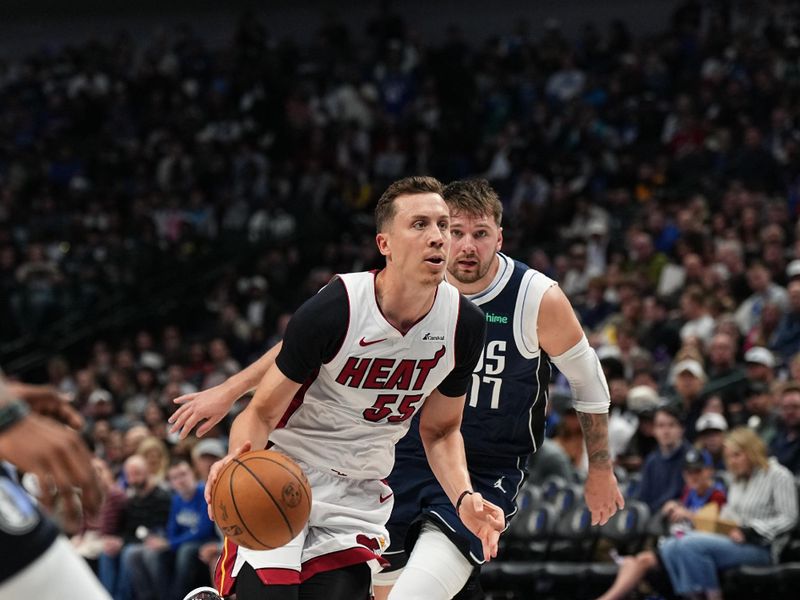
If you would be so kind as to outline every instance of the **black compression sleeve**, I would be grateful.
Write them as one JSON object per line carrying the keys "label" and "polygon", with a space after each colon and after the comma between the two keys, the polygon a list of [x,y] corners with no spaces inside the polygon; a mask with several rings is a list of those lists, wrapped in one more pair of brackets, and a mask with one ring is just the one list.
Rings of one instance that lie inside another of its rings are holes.
{"label": "black compression sleeve", "polygon": [[456,366],[438,387],[439,392],[448,397],[457,397],[465,394],[469,384],[471,375],[478,361],[484,346],[486,329],[484,311],[461,295],[459,315],[455,338],[456,349],[455,347]]}
{"label": "black compression sleeve", "polygon": [[337,354],[347,330],[349,319],[349,304],[346,290],[342,281],[336,278],[313,297],[306,301],[294,314],[288,325],[283,341],[283,346],[276,359],[276,364],[285,376],[298,383],[303,383],[317,369]]}

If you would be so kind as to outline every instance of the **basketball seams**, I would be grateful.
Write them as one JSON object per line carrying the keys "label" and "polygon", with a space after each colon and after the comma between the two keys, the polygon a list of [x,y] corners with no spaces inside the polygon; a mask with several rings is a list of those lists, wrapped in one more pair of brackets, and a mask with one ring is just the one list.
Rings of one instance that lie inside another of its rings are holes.
{"label": "basketball seams", "polygon": [[[235,462],[249,473],[262,489],[270,498],[285,522],[293,540],[296,535],[292,526],[280,503],[273,495],[269,489],[265,486],[254,472],[242,461],[238,459],[234,459]],[[269,459],[262,459],[278,464],[277,462]],[[253,457],[246,460],[259,459],[259,457]],[[254,536],[253,536],[255,540],[259,540]]]}
{"label": "basketball seams", "polygon": [[[225,501],[230,507],[231,517],[239,520],[240,536],[247,536],[253,543],[261,545],[261,549],[270,550],[280,547],[287,542],[279,541],[277,547],[262,543],[259,538],[263,535],[269,538],[280,535],[276,529],[280,521],[276,519],[275,510],[279,513],[287,529],[283,535],[289,535],[292,540],[305,528],[311,508],[311,486],[302,468],[285,455],[269,450],[250,451],[231,459],[214,483],[212,490],[212,503],[216,510],[220,501]],[[256,517],[258,501],[257,491],[259,487],[273,503],[269,510],[272,514],[267,521],[253,522],[252,528],[244,520]],[[248,464],[251,459],[265,460],[267,464]],[[234,494],[242,492],[244,489],[251,493],[237,499]],[[236,474],[239,466],[244,467],[241,481]],[[219,486],[227,476],[229,482]],[[237,539],[237,544],[249,547],[248,543],[242,544]],[[275,466],[281,466],[281,471],[275,470]],[[307,502],[303,506],[304,495]]]}
{"label": "basketball seams", "polygon": [[230,477],[228,478],[230,499],[239,519],[240,524],[246,529],[248,534],[257,542],[268,549],[274,549],[274,547],[264,543],[251,531],[239,510],[233,490],[233,482],[236,469],[240,466],[244,467],[252,476],[252,471],[248,469],[240,462],[236,459],[234,459],[235,466],[233,468]]}
{"label": "basketball seams", "polygon": [[311,506],[311,498],[307,491],[310,489],[310,484],[304,474],[302,478],[291,468],[284,463],[268,457],[260,456],[253,456],[249,457],[246,457],[246,461],[259,460],[267,461],[279,466],[295,478],[300,485],[301,488],[307,499],[309,507]]}

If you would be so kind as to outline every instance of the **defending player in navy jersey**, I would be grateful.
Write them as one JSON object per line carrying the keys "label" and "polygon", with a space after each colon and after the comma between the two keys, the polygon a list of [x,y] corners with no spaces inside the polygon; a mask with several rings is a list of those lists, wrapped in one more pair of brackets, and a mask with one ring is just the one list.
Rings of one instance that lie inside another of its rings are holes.
{"label": "defending player in navy jersey", "polygon": [[[267,446],[293,457],[303,468],[312,486],[312,509],[307,528],[286,546],[265,552],[227,546],[218,567],[217,585],[223,596],[235,589],[238,600],[367,599],[371,582],[369,565],[377,569],[389,537],[385,528],[395,498],[384,480],[393,466],[395,444],[407,431],[413,416],[418,415],[419,434],[429,465],[453,506],[458,505],[462,524],[481,540],[483,558],[493,557],[504,522],[503,511],[475,494],[466,466],[460,427],[466,388],[483,346],[485,327],[483,313],[443,280],[450,243],[449,210],[443,200],[438,180],[417,176],[391,184],[376,206],[377,244],[387,263],[381,272],[341,274],[295,312],[279,350],[260,381],[252,401],[235,420],[230,434],[229,455],[212,467],[206,489],[207,499],[223,464],[245,450]],[[243,381],[270,361],[265,358],[238,380]]]}
{"label": "defending player in navy jersey", "polygon": [[[586,339],[568,301],[554,280],[499,252],[502,244],[502,204],[486,180],[470,180],[452,183],[445,188],[445,200],[450,208],[453,243],[448,263],[448,280],[484,311],[487,324],[486,345],[471,380],[462,425],[468,464],[475,490],[503,509],[508,520],[515,513],[515,498],[525,478],[527,458],[543,441],[551,360],[570,381],[589,456],[589,472],[585,487],[587,506],[591,509],[593,523],[605,523],[623,503],[608,456],[607,425],[609,394],[598,359]],[[479,541],[462,526],[457,513],[428,469],[415,419],[408,435],[397,443],[395,469],[388,480],[395,494],[395,506],[388,525],[392,545],[384,554],[392,566],[374,577],[376,598],[442,600],[454,597],[467,581],[474,568],[484,562]],[[405,550],[413,546],[409,557]]]}

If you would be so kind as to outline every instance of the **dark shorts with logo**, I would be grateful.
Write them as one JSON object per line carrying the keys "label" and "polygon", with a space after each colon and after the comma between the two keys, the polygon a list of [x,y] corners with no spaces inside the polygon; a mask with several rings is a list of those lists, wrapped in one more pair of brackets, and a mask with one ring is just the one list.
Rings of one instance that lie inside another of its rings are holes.
{"label": "dark shorts with logo", "polygon": [[59,531],[53,523],[43,516],[27,493],[11,476],[4,466],[0,463],[0,549],[2,549],[2,560],[0,560],[0,583],[20,572],[45,552],[57,538]]}
{"label": "dark shorts with logo", "polygon": [[[404,568],[424,522],[430,522],[440,528],[468,560],[477,566],[484,562],[481,542],[463,525],[453,506],[431,471],[426,459],[397,457],[394,471],[387,481],[395,494],[394,508],[387,526],[390,536],[390,546],[381,556],[391,563],[386,572]],[[499,506],[505,512],[507,523],[516,510],[515,498],[523,478],[522,472],[517,468],[502,470],[497,469],[485,470],[470,467],[470,474],[473,485],[487,500]]]}

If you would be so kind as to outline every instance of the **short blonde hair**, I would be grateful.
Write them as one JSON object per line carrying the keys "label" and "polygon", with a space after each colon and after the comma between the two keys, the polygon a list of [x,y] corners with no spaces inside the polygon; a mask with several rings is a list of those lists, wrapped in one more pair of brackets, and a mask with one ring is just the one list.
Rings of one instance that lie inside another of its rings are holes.
{"label": "short blonde hair", "polygon": [[141,441],[137,449],[136,454],[141,456],[146,459],[147,453],[152,450],[156,450],[160,455],[160,463],[157,471],[151,474],[161,481],[165,479],[167,470],[170,462],[170,454],[167,446],[162,440],[155,436],[148,436]]}
{"label": "short blonde hair", "polygon": [[737,427],[728,433],[724,442],[726,446],[733,446],[745,454],[752,466],[755,468],[768,469],[768,458],[766,445],[762,439],[751,429],[747,427]]}

